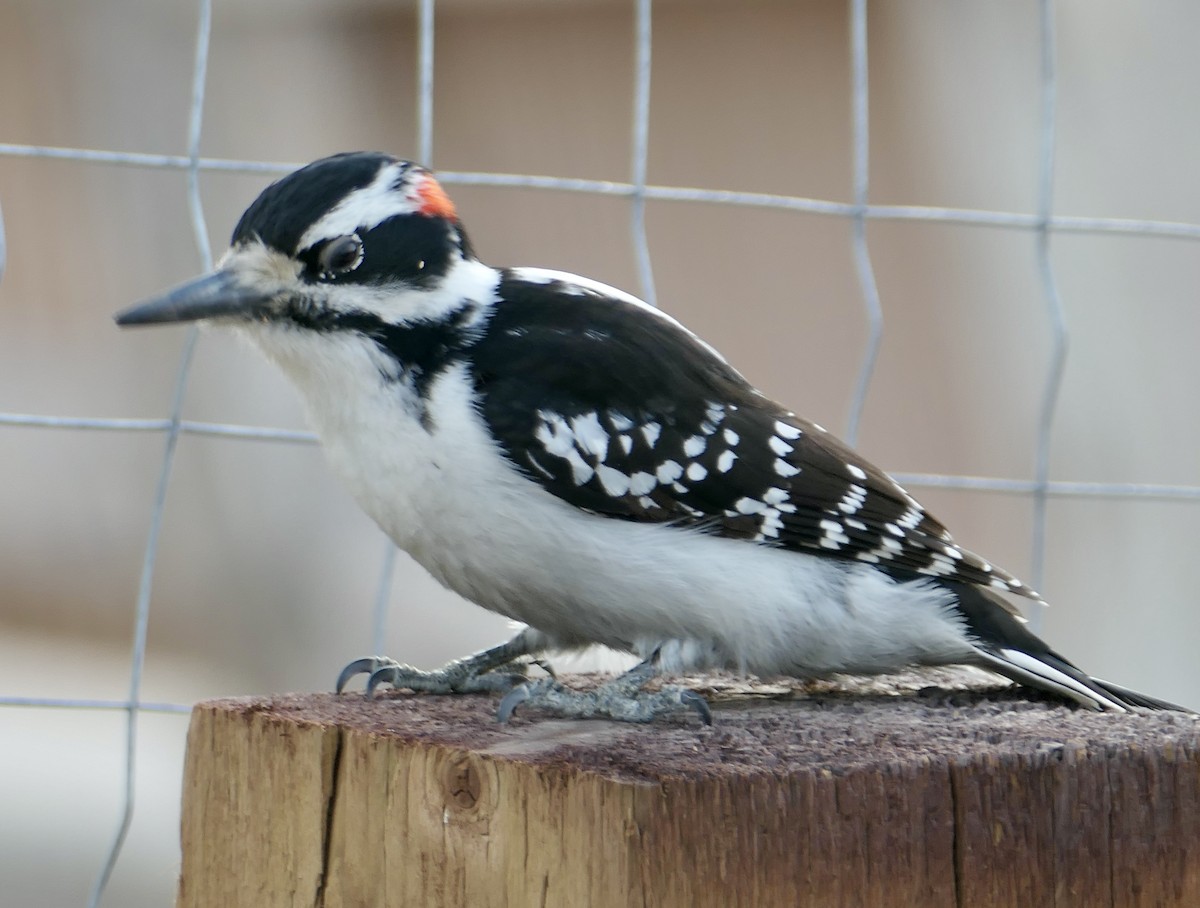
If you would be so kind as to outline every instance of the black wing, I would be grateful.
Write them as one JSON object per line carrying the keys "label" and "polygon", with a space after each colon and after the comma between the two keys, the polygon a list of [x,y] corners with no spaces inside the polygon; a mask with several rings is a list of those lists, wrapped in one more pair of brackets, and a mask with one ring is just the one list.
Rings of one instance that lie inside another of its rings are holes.
{"label": "black wing", "polygon": [[824,430],[761,395],[716,353],[672,320],[636,301],[604,292],[603,288],[563,281],[531,281],[509,271],[499,287],[501,299],[472,357],[482,414],[509,459],[532,480],[576,507],[607,517],[702,527],[715,534],[876,564],[899,573],[918,573],[997,588],[1033,598],[1038,596],[1012,576],[957,546],[948,532],[897,483]]}

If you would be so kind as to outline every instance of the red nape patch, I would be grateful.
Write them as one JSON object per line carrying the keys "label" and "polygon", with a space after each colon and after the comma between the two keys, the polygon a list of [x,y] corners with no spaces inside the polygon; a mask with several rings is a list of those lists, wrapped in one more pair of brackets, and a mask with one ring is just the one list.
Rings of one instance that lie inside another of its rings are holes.
{"label": "red nape patch", "polygon": [[455,206],[436,179],[426,174],[417,189],[421,202],[419,210],[421,214],[456,220],[457,215]]}

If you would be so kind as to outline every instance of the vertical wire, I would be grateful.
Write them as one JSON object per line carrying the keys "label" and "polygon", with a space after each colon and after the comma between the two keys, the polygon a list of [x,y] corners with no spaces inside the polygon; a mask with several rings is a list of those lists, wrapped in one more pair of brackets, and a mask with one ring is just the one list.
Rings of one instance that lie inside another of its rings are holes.
{"label": "vertical wire", "polygon": [[[135,803],[137,724],[140,707],[140,694],[146,647],[151,595],[166,497],[180,431],[182,405],[199,330],[194,326],[189,328],[184,342],[171,401],[163,457],[156,486],[138,590],[126,721],[123,804],[121,817],[104,863],[89,895],[87,906],[91,908],[98,906],[117,863],[132,822]],[[205,268],[211,268],[211,254],[199,191],[199,147],[212,15],[211,0],[200,0],[189,124],[188,151],[191,163],[187,173],[188,200],[195,240]]]}
{"label": "vertical wire", "polygon": [[635,17],[635,71],[631,159],[631,175],[634,191],[631,200],[631,232],[642,297],[650,305],[657,306],[656,292],[645,221],[650,93],[652,36],[652,0],[636,0]]}
{"label": "vertical wire", "polygon": [[854,261],[868,323],[868,335],[848,416],[846,439],[852,445],[856,442],[862,414],[871,379],[877,362],[883,331],[883,314],[866,238],[866,212],[869,184],[869,114],[866,0],[851,0],[852,123],[853,189],[855,212],[852,217],[852,246]]}
{"label": "vertical wire", "polygon": [[371,636],[371,653],[375,655],[384,655],[386,647],[387,622],[396,560],[396,547],[390,538],[385,538],[384,550],[378,583],[372,609]]}
{"label": "vertical wire", "polygon": [[[418,11],[417,148],[417,161],[425,166],[433,167],[433,122],[434,0],[420,0]],[[385,538],[380,573],[372,608],[371,633],[371,653],[380,655],[385,652],[388,615],[397,556],[396,547],[390,538]]]}
{"label": "vertical wire", "polygon": [[434,0],[420,0],[418,11],[418,99],[417,154],[418,162],[426,166],[432,166],[433,92],[434,26]]}
{"label": "vertical wire", "polygon": [[[1033,496],[1031,583],[1036,590],[1044,585],[1051,433],[1065,368],[1068,346],[1068,332],[1064,310],[1051,261],[1049,224],[1052,207],[1056,141],[1057,78],[1056,67],[1055,8],[1053,0],[1040,0],[1041,37],[1041,135],[1038,198],[1038,224],[1035,235],[1037,261],[1051,333],[1052,345],[1040,408],[1035,455],[1035,490]],[[1039,630],[1042,610],[1035,609],[1030,617],[1033,630]]]}

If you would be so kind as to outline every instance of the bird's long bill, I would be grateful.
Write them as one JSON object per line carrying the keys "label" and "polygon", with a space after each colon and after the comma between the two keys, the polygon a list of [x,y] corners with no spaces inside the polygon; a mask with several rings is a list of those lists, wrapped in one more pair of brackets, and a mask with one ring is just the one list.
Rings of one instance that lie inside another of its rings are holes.
{"label": "bird's long bill", "polygon": [[270,303],[270,296],[257,289],[247,287],[231,272],[218,270],[182,284],[158,296],[142,302],[117,314],[115,320],[119,326],[129,326],[186,322],[231,315],[252,315]]}

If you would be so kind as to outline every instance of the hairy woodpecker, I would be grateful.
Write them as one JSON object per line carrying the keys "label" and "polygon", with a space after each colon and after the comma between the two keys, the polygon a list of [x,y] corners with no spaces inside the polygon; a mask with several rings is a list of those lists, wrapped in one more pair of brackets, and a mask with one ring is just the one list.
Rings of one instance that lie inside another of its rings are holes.
{"label": "hairy woodpecker", "polygon": [[[638,722],[686,705],[709,719],[704,700],[672,685],[651,693],[642,685],[658,672],[728,668],[761,676],[819,677],[839,673],[881,674],[907,665],[973,664],[1097,709],[1178,708],[1087,675],[1030,632],[1006,596],[1039,597],[1014,576],[955,544],[947,530],[893,480],[823,429],[760,394],[719,353],[668,315],[621,291],[575,275],[536,268],[493,268],[476,258],[452,203],[428,169],[380,153],[347,153],[316,161],[270,185],[245,211],[216,270],[116,316],[120,325],[203,321],[231,327],[251,341],[297,384],[332,466],[363,508],[397,544],[448,588],[527,627],[506,643],[428,673],[376,656],[347,665],[338,682],[369,672],[368,692],[381,683],[431,692],[502,691],[501,720],[523,701],[573,716],[606,716]],[[522,658],[599,643],[638,655],[643,663],[594,691],[571,691],[552,678],[526,682]]]}

